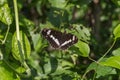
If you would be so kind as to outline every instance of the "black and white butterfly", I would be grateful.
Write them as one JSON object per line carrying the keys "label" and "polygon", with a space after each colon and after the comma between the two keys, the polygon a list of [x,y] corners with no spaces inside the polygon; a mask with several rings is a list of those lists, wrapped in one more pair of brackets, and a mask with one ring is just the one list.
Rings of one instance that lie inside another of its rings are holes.
{"label": "black and white butterfly", "polygon": [[60,49],[64,50],[76,43],[78,42],[78,38],[72,34],[68,33],[63,33],[59,31],[52,29],[45,29],[47,28],[43,29],[41,33],[42,33],[42,34],[48,41],[52,47],[56,49]]}

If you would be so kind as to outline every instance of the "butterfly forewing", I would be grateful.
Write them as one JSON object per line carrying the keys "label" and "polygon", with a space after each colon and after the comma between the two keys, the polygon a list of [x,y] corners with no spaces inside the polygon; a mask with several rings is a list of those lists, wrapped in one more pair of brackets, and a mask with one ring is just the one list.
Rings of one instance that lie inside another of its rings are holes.
{"label": "butterfly forewing", "polygon": [[43,29],[42,32],[42,34],[48,41],[53,48],[59,48],[59,44],[60,46],[58,39],[56,38],[60,38],[56,35],[60,35],[62,34],[58,32],[58,31],[50,29]]}
{"label": "butterfly forewing", "polygon": [[51,29],[43,29],[42,31],[42,35],[46,38],[53,48],[62,49],[63,49],[63,50],[68,48],[70,46],[76,43],[77,43],[78,40],[77,37],[69,33],[70,34],[63,33],[59,31]]}

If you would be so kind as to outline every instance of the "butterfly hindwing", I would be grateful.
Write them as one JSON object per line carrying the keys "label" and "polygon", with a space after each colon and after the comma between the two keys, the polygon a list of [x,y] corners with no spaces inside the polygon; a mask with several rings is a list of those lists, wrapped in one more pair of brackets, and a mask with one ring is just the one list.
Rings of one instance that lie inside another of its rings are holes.
{"label": "butterfly hindwing", "polygon": [[68,47],[73,45],[73,44],[77,43],[78,40],[77,37],[69,33],[70,34],[63,33],[59,31],[51,29],[43,29],[42,31],[42,35],[46,38],[53,48],[62,49],[63,49],[63,50],[68,48]]}
{"label": "butterfly hindwing", "polygon": [[67,34],[63,35],[64,40],[63,41],[60,48],[62,49],[66,49],[76,43],[77,43],[78,40],[77,37],[69,33],[70,34]]}

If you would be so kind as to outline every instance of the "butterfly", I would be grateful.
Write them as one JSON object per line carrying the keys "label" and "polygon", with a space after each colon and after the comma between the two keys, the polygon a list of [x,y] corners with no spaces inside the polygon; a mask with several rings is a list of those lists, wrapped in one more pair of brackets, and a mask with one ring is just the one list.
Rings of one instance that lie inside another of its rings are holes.
{"label": "butterfly", "polygon": [[50,29],[44,28],[41,33],[42,33],[43,37],[47,39],[47,40],[53,48],[58,49],[64,50],[68,48],[74,44],[78,42],[78,38],[74,35],[70,33],[63,33],[59,31],[52,29]]}

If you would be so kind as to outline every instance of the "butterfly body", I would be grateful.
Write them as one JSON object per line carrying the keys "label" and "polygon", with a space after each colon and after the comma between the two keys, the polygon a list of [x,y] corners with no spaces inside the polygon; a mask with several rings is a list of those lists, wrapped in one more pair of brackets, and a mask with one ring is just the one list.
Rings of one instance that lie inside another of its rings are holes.
{"label": "butterfly body", "polygon": [[41,33],[42,33],[42,35],[46,38],[53,48],[57,49],[61,49],[64,50],[76,43],[77,43],[78,39],[77,37],[69,33],[67,34],[68,33],[63,33],[59,31],[51,29],[45,29],[47,28],[43,29]]}

